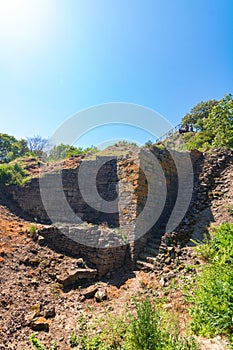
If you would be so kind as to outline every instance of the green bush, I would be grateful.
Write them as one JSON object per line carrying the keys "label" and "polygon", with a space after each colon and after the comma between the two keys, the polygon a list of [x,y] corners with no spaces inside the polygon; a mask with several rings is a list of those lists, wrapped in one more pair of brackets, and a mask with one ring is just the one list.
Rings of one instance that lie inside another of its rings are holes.
{"label": "green bush", "polygon": [[184,337],[180,335],[178,324],[178,321],[173,318],[170,314],[162,312],[156,309],[155,304],[154,306],[148,298],[143,301],[136,304],[137,316],[131,320],[131,324],[126,333],[125,340],[123,347],[124,350],[135,350],[133,349],[142,350],[194,350],[199,349],[194,338],[190,336]]}
{"label": "green bush", "polygon": [[233,224],[225,223],[210,232],[211,236],[206,240],[204,244],[197,247],[197,251],[206,262],[201,269],[200,274],[198,274],[193,283],[193,295],[191,296],[192,306],[190,309],[192,320],[191,326],[193,331],[200,335],[206,336],[227,335],[232,338],[233,334],[233,271],[232,267],[233,259]]}
{"label": "green bush", "polygon": [[188,133],[185,135],[183,135],[183,141],[186,143],[186,147],[188,150],[197,149],[201,151],[205,151],[211,148],[211,144],[213,137],[212,133],[210,131],[206,130],[205,131],[201,131],[196,134]]}
{"label": "green bush", "polygon": [[77,334],[76,336],[76,334],[72,332],[69,337],[69,342],[71,346],[71,347],[75,347],[79,345],[79,338]]}
{"label": "green bush", "polygon": [[51,161],[55,161],[60,160],[74,156],[85,155],[89,153],[94,153],[98,152],[98,151],[97,147],[93,146],[85,148],[79,147],[78,148],[73,146],[64,144],[60,144],[60,145],[55,146],[50,150],[48,160]]}
{"label": "green bush", "polygon": [[127,349],[150,350],[160,349],[159,345],[162,341],[162,333],[160,327],[160,317],[158,312],[151,303],[150,300],[147,299],[142,302],[136,304],[137,313],[137,317],[132,318],[130,327],[126,339]]}
{"label": "green bush", "polygon": [[27,177],[28,173],[17,163],[13,165],[7,164],[0,164],[0,185],[6,185],[4,186],[15,185],[23,185],[23,184],[27,179]]}
{"label": "green bush", "polygon": [[37,235],[37,227],[35,225],[31,224],[28,229],[28,233],[30,237],[34,240],[36,239]]}
{"label": "green bush", "polygon": [[113,145],[117,147],[120,146],[126,146],[130,147],[130,146],[134,147],[138,147],[137,143],[133,142],[130,142],[126,140],[121,140],[117,142]]}

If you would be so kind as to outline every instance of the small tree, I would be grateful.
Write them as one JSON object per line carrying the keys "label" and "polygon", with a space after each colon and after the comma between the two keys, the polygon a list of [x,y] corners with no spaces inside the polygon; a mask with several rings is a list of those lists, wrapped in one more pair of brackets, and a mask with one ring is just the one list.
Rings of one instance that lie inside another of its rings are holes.
{"label": "small tree", "polygon": [[41,136],[37,135],[36,136],[30,137],[27,138],[27,145],[30,152],[33,153],[39,157],[42,157],[45,153],[46,147],[48,143],[48,141],[47,139],[43,139]]}

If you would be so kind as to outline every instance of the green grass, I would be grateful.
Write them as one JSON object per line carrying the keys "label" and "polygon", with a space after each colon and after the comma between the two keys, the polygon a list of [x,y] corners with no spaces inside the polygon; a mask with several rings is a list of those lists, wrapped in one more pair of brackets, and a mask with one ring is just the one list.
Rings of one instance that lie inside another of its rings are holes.
{"label": "green grass", "polygon": [[171,314],[155,307],[155,303],[148,299],[141,301],[135,301],[136,315],[130,314],[126,312],[119,316],[106,315],[103,320],[97,319],[90,325],[87,320],[82,317],[78,320],[78,327],[77,334],[72,333],[69,338],[70,346],[83,350],[134,350],[197,350],[198,347],[193,336],[180,336],[178,322]]}
{"label": "green grass", "polygon": [[193,293],[190,299],[192,303],[190,310],[192,318],[191,328],[197,334],[204,336],[212,337],[218,335],[225,335],[231,340],[233,336],[233,267],[233,224],[226,223],[210,231],[210,238],[205,240],[205,243],[197,246],[196,250],[200,257],[205,261],[195,279],[192,286]]}

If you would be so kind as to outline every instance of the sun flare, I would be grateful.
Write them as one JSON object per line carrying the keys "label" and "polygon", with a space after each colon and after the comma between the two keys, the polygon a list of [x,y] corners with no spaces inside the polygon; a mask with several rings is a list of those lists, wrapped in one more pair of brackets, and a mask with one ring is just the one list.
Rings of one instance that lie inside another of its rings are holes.
{"label": "sun flare", "polygon": [[28,45],[32,45],[39,44],[43,36],[44,39],[47,29],[48,29],[50,12],[49,9],[51,2],[44,0],[0,0],[0,36],[1,42],[6,44],[9,48],[11,46]]}

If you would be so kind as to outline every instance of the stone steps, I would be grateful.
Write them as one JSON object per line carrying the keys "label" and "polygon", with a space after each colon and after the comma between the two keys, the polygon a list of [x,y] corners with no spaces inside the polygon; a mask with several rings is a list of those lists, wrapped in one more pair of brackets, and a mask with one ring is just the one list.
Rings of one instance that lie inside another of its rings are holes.
{"label": "stone steps", "polygon": [[155,270],[157,265],[158,265],[157,257],[160,252],[161,239],[159,238],[150,238],[147,242],[146,246],[145,246],[143,251],[139,255],[139,259],[136,263],[136,267],[140,270],[147,271],[145,272],[153,271]]}
{"label": "stone steps", "polygon": [[139,258],[143,261],[150,263],[154,265],[156,261],[156,257],[153,255],[151,255],[145,252],[139,254]]}
{"label": "stone steps", "polygon": [[152,243],[160,245],[161,241],[161,238],[153,238],[153,237],[149,239],[148,243]]}
{"label": "stone steps", "polygon": [[147,246],[151,248],[159,250],[160,244],[156,242],[151,242],[151,241],[147,243]]}
{"label": "stone steps", "polygon": [[151,254],[149,255],[155,256],[159,253],[159,249],[157,249],[153,248],[148,245],[144,248],[144,252],[147,253]]}
{"label": "stone steps", "polygon": [[136,265],[136,266],[139,270],[146,271],[146,272],[153,271],[154,269],[154,265],[150,263],[140,260],[137,260]]}

